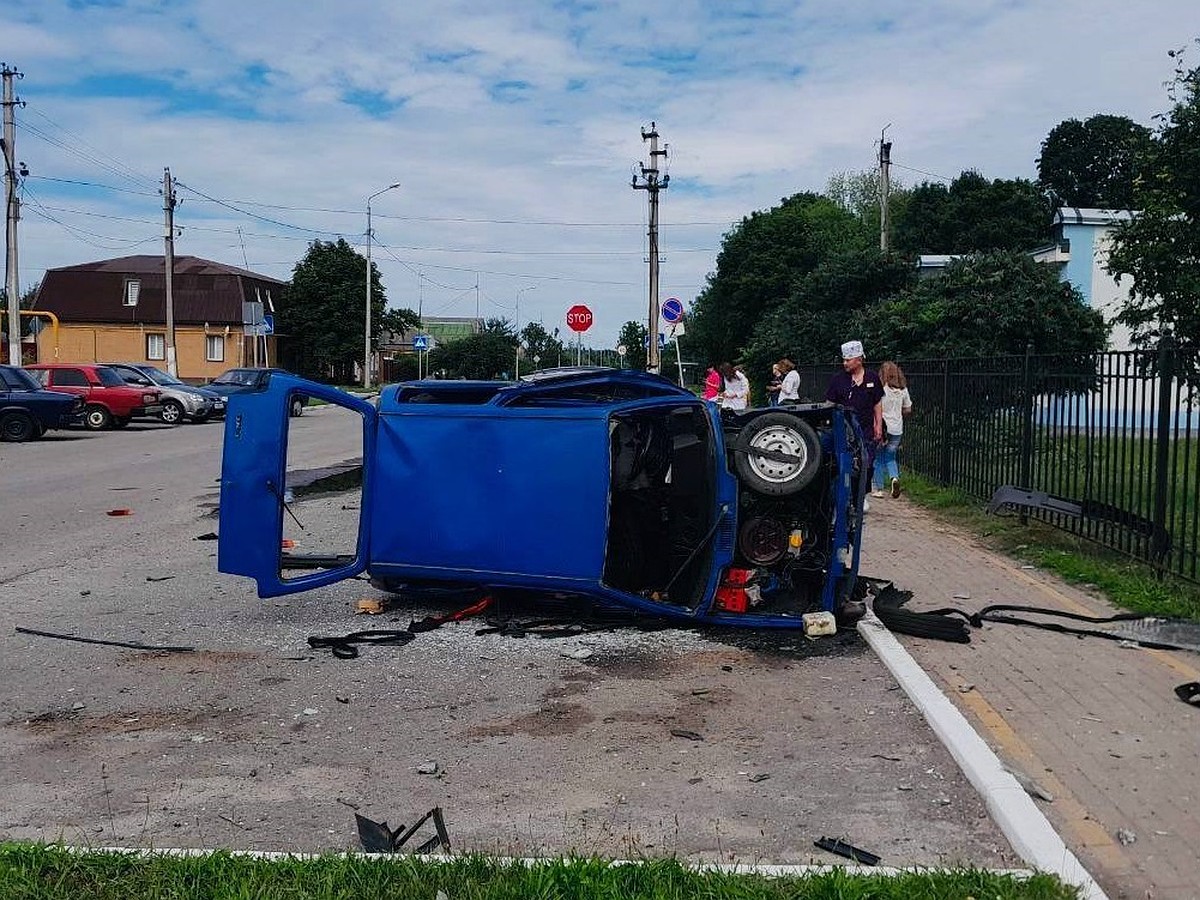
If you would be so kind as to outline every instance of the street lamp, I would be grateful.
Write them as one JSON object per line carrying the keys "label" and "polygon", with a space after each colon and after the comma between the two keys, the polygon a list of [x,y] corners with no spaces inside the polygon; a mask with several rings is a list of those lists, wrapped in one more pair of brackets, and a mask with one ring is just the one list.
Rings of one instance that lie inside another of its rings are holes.
{"label": "street lamp", "polygon": [[514,380],[519,380],[519,365],[521,344],[521,340],[519,310],[520,297],[523,292],[536,289],[536,286],[529,286],[518,289],[516,293],[516,309],[515,313],[516,321],[516,337],[515,370]]}
{"label": "street lamp", "polygon": [[367,225],[366,284],[364,354],[363,387],[369,390],[370,386],[371,338],[371,291],[372,283],[371,260],[372,233],[371,222],[371,200],[386,192],[400,187],[400,183],[394,183],[368,196],[366,200]]}

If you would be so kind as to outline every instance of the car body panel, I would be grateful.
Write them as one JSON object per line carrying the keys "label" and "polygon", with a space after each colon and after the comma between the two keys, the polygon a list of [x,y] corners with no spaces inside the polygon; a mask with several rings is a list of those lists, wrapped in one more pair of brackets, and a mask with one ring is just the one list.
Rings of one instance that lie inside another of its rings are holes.
{"label": "car body panel", "polygon": [[[820,475],[793,497],[763,497],[749,490],[732,464],[743,428],[771,410],[722,411],[659,377],[626,370],[584,370],[517,383],[430,381],[389,386],[381,394],[378,410],[343,392],[290,376],[273,376],[263,389],[233,395],[227,420],[222,475],[219,570],[254,577],[261,597],[297,592],[366,571],[379,584],[471,586],[585,598],[612,606],[721,624],[798,628],[803,609],[833,609],[849,598],[857,572],[862,499],[869,476],[862,467],[861,436],[849,412],[826,403],[794,408],[785,414],[819,429]],[[362,413],[364,435],[362,509],[353,564],[284,580],[280,552],[287,432],[286,404],[295,393],[311,395]],[[770,516],[791,524],[794,545],[790,555],[750,565],[739,541],[739,530]],[[751,612],[720,599],[727,574],[739,566],[782,603],[772,600]]]}
{"label": "car body panel", "polygon": [[82,418],[83,403],[81,399],[59,392],[42,389],[34,377],[20,368],[0,364],[0,417],[11,411],[21,411],[29,414],[44,429],[57,429],[79,424]]}

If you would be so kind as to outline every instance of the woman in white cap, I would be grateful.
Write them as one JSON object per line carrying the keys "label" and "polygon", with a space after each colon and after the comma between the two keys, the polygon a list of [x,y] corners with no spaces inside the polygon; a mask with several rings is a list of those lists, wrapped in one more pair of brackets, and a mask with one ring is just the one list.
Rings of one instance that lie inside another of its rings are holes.
{"label": "woman in white cap", "polygon": [[[885,393],[877,373],[864,367],[865,352],[861,341],[853,340],[841,344],[843,371],[834,375],[827,388],[826,400],[850,408],[858,422],[864,438],[864,464],[868,473],[873,471],[875,451],[883,439],[882,400]],[[869,503],[864,500],[864,513],[869,507]]]}

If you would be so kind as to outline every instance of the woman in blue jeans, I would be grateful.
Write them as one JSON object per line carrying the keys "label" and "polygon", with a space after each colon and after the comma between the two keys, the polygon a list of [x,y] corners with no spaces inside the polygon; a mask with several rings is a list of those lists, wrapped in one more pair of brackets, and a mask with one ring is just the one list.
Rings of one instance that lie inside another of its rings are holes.
{"label": "woman in blue jeans", "polygon": [[896,363],[889,361],[881,365],[878,372],[883,389],[882,409],[883,421],[886,437],[875,456],[873,476],[873,497],[885,496],[885,484],[889,485],[891,497],[900,497],[900,486],[897,454],[900,446],[903,432],[903,419],[912,412],[912,404],[904,374]]}

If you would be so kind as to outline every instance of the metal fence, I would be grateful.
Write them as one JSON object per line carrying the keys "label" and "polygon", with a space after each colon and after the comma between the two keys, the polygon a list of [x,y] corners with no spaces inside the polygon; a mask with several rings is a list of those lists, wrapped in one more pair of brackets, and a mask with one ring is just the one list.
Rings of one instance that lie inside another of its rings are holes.
{"label": "metal fence", "polygon": [[[900,464],[938,483],[987,500],[999,486],[1012,485],[1069,501],[1070,512],[1033,508],[1027,514],[1190,581],[1200,581],[1200,391],[1175,376],[1175,372],[1195,371],[1196,350],[1164,344],[1158,350],[1069,356],[1030,354],[991,358],[902,361],[915,410],[905,423]],[[802,369],[802,395],[821,400],[833,369]]]}

